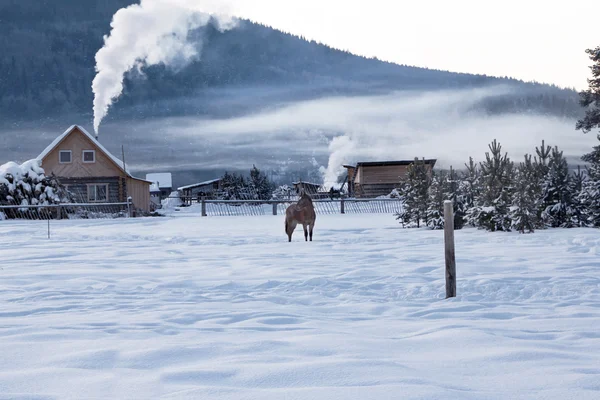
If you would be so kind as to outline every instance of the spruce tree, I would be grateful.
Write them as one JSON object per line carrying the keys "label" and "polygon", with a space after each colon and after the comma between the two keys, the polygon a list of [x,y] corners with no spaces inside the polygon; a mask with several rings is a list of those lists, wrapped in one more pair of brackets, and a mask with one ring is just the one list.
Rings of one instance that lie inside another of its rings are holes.
{"label": "spruce tree", "polygon": [[482,191],[479,204],[475,206],[470,218],[475,222],[476,226],[492,231],[511,231],[511,226],[510,211],[509,207],[512,202],[512,193],[513,189],[512,185],[514,165],[506,153],[503,155],[501,146],[495,139],[489,146],[490,152],[486,152],[486,160],[480,163],[482,186]]}
{"label": "spruce tree", "polygon": [[478,219],[480,209],[478,206],[480,205],[482,188],[481,185],[481,174],[477,164],[474,161],[470,156],[468,164],[465,164],[466,170],[463,175],[463,178],[461,184],[461,192],[463,193],[465,213],[465,223],[475,227],[479,226]]}
{"label": "spruce tree", "polygon": [[520,163],[515,175],[514,190],[512,198],[512,205],[510,213],[512,228],[522,233],[533,233],[538,225],[537,209],[538,207],[537,194],[531,182],[536,179],[537,174],[535,165],[532,161],[531,155],[525,155],[524,162]]}
{"label": "spruce tree", "polygon": [[537,157],[534,157],[534,165],[536,173],[531,182],[536,196],[538,206],[537,211],[537,216],[540,221],[543,220],[543,214],[550,204],[544,200],[543,190],[543,186],[550,169],[549,165],[552,152],[551,146],[545,145],[545,141],[543,139],[541,147],[536,147],[536,151]]}
{"label": "spruce tree", "polygon": [[449,176],[449,188],[448,199],[453,202],[454,222],[454,229],[458,230],[463,228],[466,222],[466,215],[467,209],[465,197],[464,193],[462,192],[461,181],[454,170],[451,165]]}
{"label": "spruce tree", "polygon": [[441,170],[433,173],[429,193],[426,223],[429,228],[434,229],[444,229],[444,201],[449,199],[448,176],[446,172]]}
{"label": "spruce tree", "polygon": [[583,227],[587,225],[586,221],[585,210],[585,205],[581,201],[581,196],[583,185],[586,179],[586,174],[582,171],[580,166],[578,166],[577,171],[573,173],[570,182],[570,190],[572,199],[572,208],[571,219],[573,227]]}
{"label": "spruce tree", "polygon": [[580,104],[585,108],[587,108],[585,116],[581,120],[577,121],[576,129],[581,130],[586,134],[595,128],[600,128],[600,46],[593,49],[587,49],[585,53],[588,53],[589,57],[593,64],[590,68],[592,72],[592,77],[588,81],[588,88],[584,91],[580,92]]}
{"label": "spruce tree", "polygon": [[270,181],[267,176],[267,175],[262,172],[254,165],[250,172],[250,185],[253,189],[256,197],[260,200],[269,200],[272,196],[274,185]]}
{"label": "spruce tree", "polygon": [[414,162],[408,167],[407,175],[401,183],[400,191],[403,202],[402,212],[396,214],[397,219],[400,220],[403,226],[414,224],[419,228],[422,220],[427,224],[427,215],[429,188],[431,184],[431,175],[428,171],[424,161],[415,158]]}
{"label": "spruce tree", "polygon": [[[578,198],[580,204],[584,210],[584,223],[590,226],[600,227],[600,146],[596,146],[592,152],[587,154],[581,158],[589,164],[587,167],[587,179],[583,182],[581,192]],[[593,49],[587,49],[586,52],[593,64],[590,68],[592,72],[592,76],[588,81],[588,89],[580,93],[581,99],[580,103],[586,110],[585,116],[577,122],[576,129],[581,130],[586,134],[595,128],[600,128],[600,46]],[[600,140],[600,134],[597,139]]]}
{"label": "spruce tree", "polygon": [[[582,160],[588,163],[587,170],[587,179],[583,182],[581,192],[578,199],[584,208],[584,219],[587,226],[600,227],[600,145],[593,147],[593,151],[583,156]],[[597,139],[600,140],[600,134]]]}
{"label": "spruce tree", "polygon": [[563,152],[558,150],[558,146],[552,149],[548,167],[548,171],[543,181],[541,200],[545,207],[542,213],[542,219],[545,225],[551,227],[573,227],[572,218],[573,209],[572,208],[571,187],[567,161],[563,156]]}

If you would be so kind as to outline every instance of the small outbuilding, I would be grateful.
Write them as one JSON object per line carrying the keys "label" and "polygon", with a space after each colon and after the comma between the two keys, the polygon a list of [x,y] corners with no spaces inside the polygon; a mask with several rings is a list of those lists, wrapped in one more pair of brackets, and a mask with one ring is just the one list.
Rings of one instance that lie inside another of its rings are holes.
{"label": "small outbuilding", "polygon": [[[348,176],[347,180],[349,196],[371,198],[388,195],[394,190],[407,175],[409,166],[414,163],[414,160],[403,160],[399,161],[359,162],[355,166],[349,165],[343,165],[347,170]],[[421,160],[425,165],[426,169],[431,172],[436,162],[434,158]]]}

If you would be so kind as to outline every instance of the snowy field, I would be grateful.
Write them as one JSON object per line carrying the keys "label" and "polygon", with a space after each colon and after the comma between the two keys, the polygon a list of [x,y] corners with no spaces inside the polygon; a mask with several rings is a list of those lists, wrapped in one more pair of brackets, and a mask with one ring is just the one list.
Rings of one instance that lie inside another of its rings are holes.
{"label": "snowy field", "polygon": [[281,216],[203,218],[183,215],[166,218],[92,221],[52,221],[52,239],[47,239],[46,222],[0,222],[0,399],[504,399],[600,399],[600,231],[590,229],[550,230],[528,235],[512,233],[487,233],[471,229],[456,232],[458,298],[444,301],[443,238],[442,231],[402,230],[391,215],[320,215],[315,230],[315,242],[305,243],[298,229],[292,244],[287,243]]}

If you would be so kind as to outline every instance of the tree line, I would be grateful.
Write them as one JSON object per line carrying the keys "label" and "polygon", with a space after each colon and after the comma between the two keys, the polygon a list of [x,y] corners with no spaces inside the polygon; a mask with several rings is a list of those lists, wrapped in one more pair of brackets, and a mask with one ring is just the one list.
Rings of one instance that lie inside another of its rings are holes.
{"label": "tree line", "polygon": [[[403,210],[395,216],[405,226],[419,226],[423,224],[433,229],[443,229],[443,202],[448,199],[453,201],[455,216],[454,225],[458,229],[468,225],[492,231],[508,231],[515,230],[523,233],[551,227],[571,228],[576,227],[600,227],[600,144],[580,158],[587,164],[584,170],[578,167],[572,172],[560,148],[547,145],[543,140],[541,146],[535,148],[535,154],[526,154],[520,162],[513,162],[495,139],[485,154],[485,160],[477,164],[471,157],[463,171],[430,171],[426,169],[424,162],[417,159],[408,167],[408,174],[401,184],[398,192],[404,204]],[[589,87],[580,93],[580,105],[585,108],[585,116],[577,122],[576,129],[587,133],[596,128],[600,128],[600,47],[586,50],[593,63],[591,67],[592,76],[588,81]]]}
{"label": "tree line", "polygon": [[432,229],[444,229],[443,204],[445,200],[452,200],[454,205],[455,227],[459,229],[466,225],[493,231],[518,231],[523,233],[551,227],[600,227],[600,194],[597,189],[600,179],[600,146],[595,147],[592,151],[581,158],[590,164],[583,170],[578,166],[574,172],[570,171],[567,161],[559,148],[546,145],[544,141],[535,150],[535,155],[526,154],[521,162],[513,162],[507,153],[502,151],[502,145],[494,139],[485,155],[485,159],[479,163],[470,158],[463,171],[448,170],[430,171],[423,161],[417,159],[409,166],[407,176],[400,185],[398,192],[403,202],[403,210],[395,216],[405,226],[426,226]]}

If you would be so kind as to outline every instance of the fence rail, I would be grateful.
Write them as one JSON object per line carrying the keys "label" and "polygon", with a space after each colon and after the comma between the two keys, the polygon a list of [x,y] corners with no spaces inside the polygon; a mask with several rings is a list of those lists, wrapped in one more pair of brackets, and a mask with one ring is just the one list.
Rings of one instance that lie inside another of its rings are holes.
{"label": "fence rail", "polygon": [[[271,215],[284,215],[286,208],[295,202],[290,200],[274,200],[270,201],[248,200],[200,200],[201,216],[248,216]],[[317,214],[356,214],[379,213],[387,213],[392,214],[400,211],[402,207],[402,202],[398,199],[315,199],[313,202]]]}
{"label": "fence rail", "polygon": [[13,219],[29,220],[72,219],[100,219],[126,217],[131,217],[132,206],[131,202],[125,202],[123,203],[70,203],[48,204],[44,205],[40,204],[31,205],[25,204],[0,204],[0,220]]}

